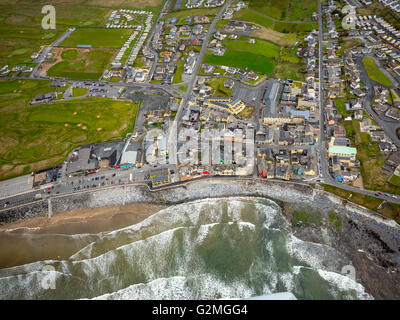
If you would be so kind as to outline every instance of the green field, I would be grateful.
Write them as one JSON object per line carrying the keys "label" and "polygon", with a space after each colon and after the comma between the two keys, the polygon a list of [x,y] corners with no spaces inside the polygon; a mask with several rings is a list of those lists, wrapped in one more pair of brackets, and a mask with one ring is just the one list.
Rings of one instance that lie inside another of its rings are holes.
{"label": "green field", "polygon": [[261,13],[257,10],[245,9],[246,10],[241,10],[236,13],[234,17],[235,19],[244,21],[253,22],[257,24],[276,31],[284,33],[289,33],[308,32],[312,30],[317,28],[317,23],[313,22],[308,22],[296,23],[288,21],[275,21],[269,18]]}
{"label": "green field", "polygon": [[30,106],[29,103],[36,94],[42,93],[53,92],[54,88],[49,87],[50,82],[46,81],[20,80],[0,81],[0,176],[1,180],[40,169],[46,168],[62,162],[68,152],[78,145],[109,140],[123,137],[133,129],[138,104],[128,102],[97,98],[77,99],[65,102],[58,102],[51,104]]}
{"label": "green field", "polygon": [[276,45],[269,42],[260,40],[256,40],[256,43],[252,44],[248,44],[248,38],[244,38],[243,40],[231,40],[225,41],[225,44],[228,49],[235,51],[239,51],[248,52],[259,55],[262,55],[268,58],[276,59],[279,58],[279,54],[280,48]]}
{"label": "green field", "polygon": [[47,75],[53,77],[62,77],[74,79],[81,79],[98,80],[110,62],[111,58],[115,51],[110,49],[90,49],[89,51],[85,50],[71,49],[64,51],[62,55],[63,61],[57,63],[48,70]]}
{"label": "green field", "polygon": [[283,79],[301,80],[304,76],[301,72],[303,67],[299,59],[296,54],[296,50],[291,48],[280,47],[270,42],[258,39],[256,39],[256,43],[252,44],[248,43],[248,37],[242,37],[238,40],[225,40],[224,44],[228,49],[223,56],[213,56],[209,55],[205,57],[205,63],[216,64],[234,67],[251,70]]}
{"label": "green field", "polygon": [[392,86],[393,84],[391,80],[379,69],[374,60],[375,59],[369,58],[364,58],[362,61],[369,77],[371,79],[385,86]]}
{"label": "green field", "polygon": [[[165,0],[114,0],[110,1],[102,0],[58,0],[54,1],[34,0],[2,0],[0,3],[0,67],[7,64],[11,67],[18,64],[28,64],[32,62],[31,56],[33,52],[38,52],[41,46],[49,45],[64,33],[71,26],[90,27],[104,26],[111,9],[125,8],[150,10],[154,12],[154,19],[156,19],[156,15],[160,10]],[[50,4],[54,6],[56,10],[56,30],[44,30],[41,26],[42,19],[45,15],[41,14],[42,7],[46,4]]]}
{"label": "green field", "polygon": [[229,89],[224,87],[224,83],[226,80],[226,78],[221,78],[223,77],[219,78],[210,78],[208,85],[214,89],[214,91],[210,94],[213,96],[219,97],[220,96],[226,96],[230,97],[232,94],[232,89]]}
{"label": "green field", "polygon": [[400,187],[400,177],[395,175],[392,175],[392,176],[389,181],[390,181],[391,184],[395,186]]}
{"label": "green field", "polygon": [[72,88],[72,97],[78,97],[86,95],[86,94],[88,91],[88,89],[84,88]]}
{"label": "green field", "polygon": [[216,65],[220,65],[232,67],[238,67],[238,68],[251,70],[265,74],[272,74],[274,69],[274,61],[265,57],[264,55],[255,54],[244,51],[239,51],[227,50],[223,56],[219,56],[209,55],[205,56],[204,63]]}
{"label": "green field", "polygon": [[249,9],[252,9],[275,19],[283,21],[310,21],[312,17],[312,13],[317,11],[317,0],[282,0],[278,1],[274,0],[250,0]]}
{"label": "green field", "polygon": [[78,45],[90,45],[93,47],[116,48],[120,48],[125,42],[133,31],[129,29],[110,29],[88,28],[79,28],[72,32],[70,36],[63,41],[59,46],[66,47],[75,47]]}
{"label": "green field", "polygon": [[177,84],[182,82],[182,75],[184,71],[184,62],[180,61],[178,62],[177,63],[177,67],[173,80],[173,84]]}
{"label": "green field", "polygon": [[26,0],[21,0],[16,5],[16,1],[1,1],[0,6],[0,67],[7,63],[10,67],[19,64],[28,64],[32,62],[31,56],[33,52],[39,52],[40,46],[52,44],[69,26],[83,26],[89,24],[93,26],[103,25],[104,21],[110,10],[98,7],[86,7],[84,4],[85,0],[77,0],[73,2],[69,0],[58,0],[51,3],[56,9],[56,30],[44,30],[41,26],[41,22],[44,15],[41,14],[41,9],[46,3],[42,1]]}

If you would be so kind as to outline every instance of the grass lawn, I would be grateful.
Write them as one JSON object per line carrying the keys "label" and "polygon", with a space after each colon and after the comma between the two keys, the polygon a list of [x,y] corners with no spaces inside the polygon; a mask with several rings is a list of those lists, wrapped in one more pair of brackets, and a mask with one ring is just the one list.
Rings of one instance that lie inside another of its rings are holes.
{"label": "grass lawn", "polygon": [[184,86],[180,86],[179,89],[182,91],[186,92],[186,91],[188,87],[187,85],[182,85]]}
{"label": "grass lawn", "polygon": [[254,10],[261,13],[278,20],[287,21],[310,21],[312,18],[312,13],[317,11],[317,0],[283,0],[279,1],[273,0],[250,0],[249,9]]}
{"label": "grass lawn", "polygon": [[[238,11],[234,16],[234,19],[251,22],[255,23],[266,28],[271,29],[283,33],[302,33],[311,31],[318,28],[317,23],[313,22],[305,22],[299,23],[279,21],[279,22],[273,20],[262,14],[259,10],[246,9]],[[276,3],[280,4],[279,2]]]}
{"label": "grass lawn", "polygon": [[173,84],[181,83],[182,81],[182,75],[184,71],[184,64],[186,64],[182,61],[178,61],[177,63],[177,67],[173,80]]}
{"label": "grass lawn", "polygon": [[321,184],[325,191],[332,193],[342,198],[372,210],[376,211],[389,218],[396,220],[399,224],[400,220],[400,205],[395,204],[386,202],[380,209],[378,209],[379,205],[383,202],[383,200],[373,197],[365,195],[358,193],[352,192],[329,185]]}
{"label": "grass lawn", "polygon": [[366,69],[369,78],[381,84],[386,86],[390,86],[393,85],[392,81],[381,71],[375,63],[374,59],[370,58],[364,58],[362,61]]}
{"label": "grass lawn", "polygon": [[317,4],[317,0],[291,0],[290,8],[288,16],[288,20],[293,21],[311,21],[312,19],[312,15],[313,13],[318,11]]}
{"label": "grass lawn", "polygon": [[78,97],[86,95],[86,94],[88,91],[88,89],[84,88],[72,88],[72,97]]}
{"label": "grass lawn", "polygon": [[243,111],[238,114],[238,117],[247,120],[251,120],[253,119],[254,111],[255,107],[253,106],[247,106]]}
{"label": "grass lawn", "polygon": [[210,80],[208,84],[210,86],[215,90],[212,94],[214,96],[226,96],[230,97],[232,94],[232,89],[225,88],[224,85],[226,78],[210,78]]}
{"label": "grass lawn", "polygon": [[336,107],[338,111],[338,113],[344,117],[347,117],[351,115],[346,111],[346,109],[345,105],[347,100],[343,98],[336,98],[338,99],[334,99]]}
{"label": "grass lawn", "polygon": [[63,41],[59,46],[66,47],[75,47],[78,45],[90,45],[93,47],[111,47],[120,48],[125,42],[133,31],[129,29],[110,29],[88,28],[79,28],[72,32],[70,36]]}
{"label": "grass lawn", "polygon": [[185,7],[185,9],[178,11],[170,13],[167,16],[168,19],[172,17],[176,17],[179,21],[180,18],[186,18],[187,16],[200,15],[204,15],[208,16],[212,15],[216,15],[220,9],[221,8],[202,8],[186,9]]}
{"label": "grass lawn", "polygon": [[272,58],[277,59],[279,56],[279,50],[280,48],[276,45],[272,43],[265,41],[256,39],[256,43],[252,44],[248,43],[247,38],[243,40],[231,40],[225,41],[225,45],[232,50],[248,52],[255,54],[262,55],[268,58]]}
{"label": "grass lawn", "polygon": [[395,175],[392,175],[392,176],[389,181],[390,181],[391,184],[395,186],[400,187],[400,177]]}
{"label": "grass lawn", "polygon": [[139,9],[157,11],[165,1],[166,0],[114,0],[110,1],[106,0],[87,0],[86,3],[91,6],[109,7],[116,8],[124,8]]}
{"label": "grass lawn", "polygon": [[251,0],[249,4],[249,8],[258,11],[276,19],[281,20],[286,20],[288,6],[291,0],[283,0],[279,1],[273,0]]}
{"label": "grass lawn", "polygon": [[41,28],[41,21],[43,17],[41,10],[45,3],[43,1],[29,0],[19,1],[17,5],[15,1],[1,1],[0,6],[0,66],[7,64],[11,67],[17,64],[25,64],[33,62],[31,56],[33,52],[38,52],[41,46],[48,45],[55,41],[64,32],[71,26],[82,26],[87,25],[96,26],[103,25],[106,17],[109,13],[109,9],[97,7],[89,7],[85,5],[86,0],[78,0],[72,1],[64,0],[52,1],[51,3],[56,9],[56,30],[45,30]]}
{"label": "grass lawn", "polygon": [[47,75],[53,77],[63,77],[75,79],[83,79],[98,80],[109,63],[114,52],[114,50],[108,49],[92,49],[88,50],[68,49],[61,55],[63,61],[57,63],[48,70]]}
{"label": "grass lawn", "polygon": [[46,81],[22,80],[0,81],[0,176],[1,180],[52,166],[61,163],[69,151],[77,146],[89,143],[98,142],[125,137],[126,133],[133,130],[137,108],[136,104],[123,101],[97,98],[89,98],[58,102],[46,105],[40,105],[30,106],[29,103],[35,94],[53,92],[54,88],[49,87],[50,82]]}
{"label": "grass lawn", "polygon": [[239,51],[227,50],[223,56],[219,56],[207,55],[204,59],[204,63],[216,65],[220,65],[232,67],[238,67],[238,68],[251,70],[265,74],[272,74],[275,64],[273,60],[267,58],[263,55],[250,53],[245,51]]}
{"label": "grass lawn", "polygon": [[205,57],[205,63],[216,64],[235,67],[239,67],[243,69],[247,68],[253,71],[283,79],[301,80],[305,77],[302,72],[303,66],[296,54],[295,48],[280,47],[268,41],[257,39],[255,43],[253,44],[248,43],[248,37],[242,37],[238,40],[225,40],[224,44],[228,49],[222,57],[209,55]]}

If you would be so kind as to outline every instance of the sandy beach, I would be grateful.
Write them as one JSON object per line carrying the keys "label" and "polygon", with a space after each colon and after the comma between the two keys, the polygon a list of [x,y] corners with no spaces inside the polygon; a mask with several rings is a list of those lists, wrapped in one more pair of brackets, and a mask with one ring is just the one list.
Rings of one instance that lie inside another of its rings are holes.
{"label": "sandy beach", "polygon": [[139,203],[122,206],[112,206],[99,208],[78,210],[70,211],[56,215],[50,218],[44,217],[37,217],[19,221],[0,226],[0,269],[46,259],[67,259],[69,256],[96,239],[100,233],[120,229],[137,223],[143,220],[162,209],[166,206]]}

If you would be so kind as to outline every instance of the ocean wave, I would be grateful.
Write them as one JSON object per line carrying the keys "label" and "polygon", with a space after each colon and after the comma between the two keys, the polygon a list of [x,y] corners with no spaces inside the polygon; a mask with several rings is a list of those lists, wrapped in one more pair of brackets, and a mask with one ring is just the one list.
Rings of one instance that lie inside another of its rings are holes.
{"label": "ocean wave", "polygon": [[[277,204],[269,200],[243,197],[225,199],[205,199],[173,206],[162,210],[137,224],[110,232],[99,234],[96,239],[72,255],[69,259],[61,261],[48,260],[0,270],[0,298],[60,298],[77,299],[81,298],[110,299],[203,299],[242,298],[280,292],[292,292],[298,298],[314,297],[317,291],[308,294],[304,286],[323,286],[327,297],[343,297],[367,298],[360,283],[347,283],[340,273],[341,268],[350,262],[341,253],[329,246],[302,241],[288,232],[288,224]],[[37,271],[50,264],[58,271],[56,291],[44,291],[36,286],[41,273]],[[13,284],[17,287],[24,284],[28,290],[11,290]]]}

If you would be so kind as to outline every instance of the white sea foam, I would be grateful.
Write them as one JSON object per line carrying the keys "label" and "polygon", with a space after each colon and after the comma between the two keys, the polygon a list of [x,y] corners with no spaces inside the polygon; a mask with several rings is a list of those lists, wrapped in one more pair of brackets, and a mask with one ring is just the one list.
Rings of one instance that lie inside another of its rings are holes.
{"label": "white sea foam", "polygon": [[374,299],[370,294],[366,293],[364,287],[359,283],[358,283],[349,277],[344,275],[333,272],[331,272],[324,270],[319,269],[317,270],[319,275],[330,283],[333,284],[343,291],[354,290],[357,294],[357,298],[360,299],[366,299],[370,300]]}
{"label": "white sea foam", "polygon": [[[232,198],[228,199],[205,199],[170,207],[162,210],[137,224],[111,232],[99,234],[98,240],[89,244],[65,261],[43,261],[6,269],[0,270],[0,289],[9,291],[12,283],[20,283],[31,289],[31,293],[26,293],[26,297],[35,297],[36,284],[35,275],[45,265],[57,262],[57,270],[63,277],[76,278],[91,285],[84,285],[79,298],[97,295],[96,299],[193,299],[242,298],[261,294],[248,283],[249,274],[245,273],[241,276],[224,281],[210,269],[198,252],[209,236],[214,241],[213,237],[220,236],[229,237],[231,231],[243,233],[242,241],[251,241],[259,228],[252,222],[244,221],[244,213],[253,202],[255,198]],[[362,285],[355,283],[347,283],[342,276],[338,277],[336,272],[346,259],[337,251],[329,246],[303,241],[279,228],[288,226],[279,207],[273,202],[259,199],[255,204],[255,210],[263,224],[265,234],[261,237],[266,243],[259,243],[266,253],[264,260],[257,256],[250,263],[249,270],[253,268],[254,274],[263,274],[260,285],[264,294],[274,293],[283,286],[288,293],[294,290],[294,277],[300,276],[301,267],[326,272],[320,276],[341,290],[345,290],[355,288],[360,298],[364,298]],[[305,266],[292,266],[293,272],[279,270],[277,260],[282,248],[286,248],[287,253]],[[133,279],[145,279],[137,283]]]}

